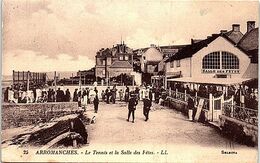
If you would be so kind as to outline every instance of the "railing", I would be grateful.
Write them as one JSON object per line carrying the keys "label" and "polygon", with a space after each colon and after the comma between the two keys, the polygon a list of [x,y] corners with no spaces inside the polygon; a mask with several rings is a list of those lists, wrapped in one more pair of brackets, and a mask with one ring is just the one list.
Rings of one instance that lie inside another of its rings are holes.
{"label": "railing", "polygon": [[187,102],[188,98],[189,95],[185,93],[173,91],[170,91],[172,92],[167,94],[171,96],[169,97],[171,97],[178,100],[185,102]]}
{"label": "railing", "polygon": [[223,109],[223,110],[222,114],[229,117],[234,118],[241,121],[252,124],[257,126],[258,124],[258,110],[251,109],[243,107],[242,107],[235,105],[228,104],[224,104]]}

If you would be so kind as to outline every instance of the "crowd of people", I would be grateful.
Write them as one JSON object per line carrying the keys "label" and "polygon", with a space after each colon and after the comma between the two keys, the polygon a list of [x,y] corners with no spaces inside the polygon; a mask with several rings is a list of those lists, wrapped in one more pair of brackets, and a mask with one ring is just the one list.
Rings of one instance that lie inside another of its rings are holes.
{"label": "crowd of people", "polygon": [[35,88],[26,91],[21,89],[15,89],[11,87],[7,87],[5,91],[4,92],[4,100],[5,102],[16,103],[35,103],[54,102],[69,102],[71,98],[70,95],[69,89],[68,88],[65,92],[59,88],[55,91],[54,89],[49,88],[48,90],[45,88]]}

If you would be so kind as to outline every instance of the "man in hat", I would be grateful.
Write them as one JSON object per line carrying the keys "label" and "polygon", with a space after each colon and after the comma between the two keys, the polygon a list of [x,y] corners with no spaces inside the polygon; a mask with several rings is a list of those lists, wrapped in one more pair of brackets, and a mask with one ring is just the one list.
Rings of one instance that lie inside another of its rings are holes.
{"label": "man in hat", "polygon": [[152,104],[151,100],[147,97],[149,96],[147,94],[143,100],[143,113],[146,119],[145,120],[146,122],[149,118],[149,114],[150,108]]}
{"label": "man in hat", "polygon": [[98,110],[99,101],[98,94],[96,94],[93,101],[94,106],[94,110],[96,114]]}
{"label": "man in hat", "polygon": [[130,96],[128,107],[129,112],[128,113],[128,117],[127,121],[129,121],[129,119],[132,113],[132,119],[133,117],[132,123],[134,123],[134,117],[135,119],[134,114],[134,113],[136,109],[136,104],[137,106],[138,102],[135,96],[135,94],[136,93],[132,92],[131,91]]}

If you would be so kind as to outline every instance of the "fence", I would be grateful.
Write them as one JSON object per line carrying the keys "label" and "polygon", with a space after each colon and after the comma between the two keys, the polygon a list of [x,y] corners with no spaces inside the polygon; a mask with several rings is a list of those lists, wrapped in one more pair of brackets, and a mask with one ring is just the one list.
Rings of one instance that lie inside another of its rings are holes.
{"label": "fence", "polygon": [[[214,97],[210,94],[209,98],[198,97],[196,93],[195,96],[191,97],[195,100],[195,104],[196,106],[201,99],[203,99],[204,100],[202,108],[204,110],[208,113],[208,120],[212,121],[219,120],[219,115],[224,115],[241,121],[252,124],[257,126],[258,124],[258,110],[251,109],[235,105],[234,104],[234,99],[233,95],[230,99],[224,100],[224,96],[222,95],[218,97]],[[186,90],[184,93],[180,92],[179,93],[177,89],[175,90],[168,90],[168,96],[172,98],[186,103],[190,95],[186,93]]]}
{"label": "fence", "polygon": [[258,110],[251,109],[235,105],[233,105],[228,103],[223,105],[223,110],[222,114],[229,117],[234,118],[241,121],[257,126],[258,124]]}
{"label": "fence", "polygon": [[47,77],[46,73],[41,73],[26,71],[13,71],[13,84],[16,85],[20,85],[25,86],[29,83],[31,86],[34,85],[41,85],[45,83],[46,81],[46,77]]}

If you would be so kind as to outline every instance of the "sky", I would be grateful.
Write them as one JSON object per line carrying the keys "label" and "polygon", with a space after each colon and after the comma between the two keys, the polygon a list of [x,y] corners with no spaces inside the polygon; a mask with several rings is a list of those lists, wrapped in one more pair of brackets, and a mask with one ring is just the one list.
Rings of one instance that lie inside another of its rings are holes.
{"label": "sky", "polygon": [[191,38],[199,39],[204,38],[223,29],[231,30],[233,24],[240,24],[242,33],[246,33],[246,22],[250,20],[256,21],[258,28],[258,1],[247,1],[243,2],[225,1],[183,1],[161,0],[85,0],[3,0],[3,54],[2,75],[8,75],[12,74],[12,70],[41,72],[56,71],[72,71],[85,70],[95,66],[95,56],[97,51],[102,48],[109,48],[123,40],[129,47],[134,49],[148,47],[152,44],[159,45],[177,45],[190,43]]}

